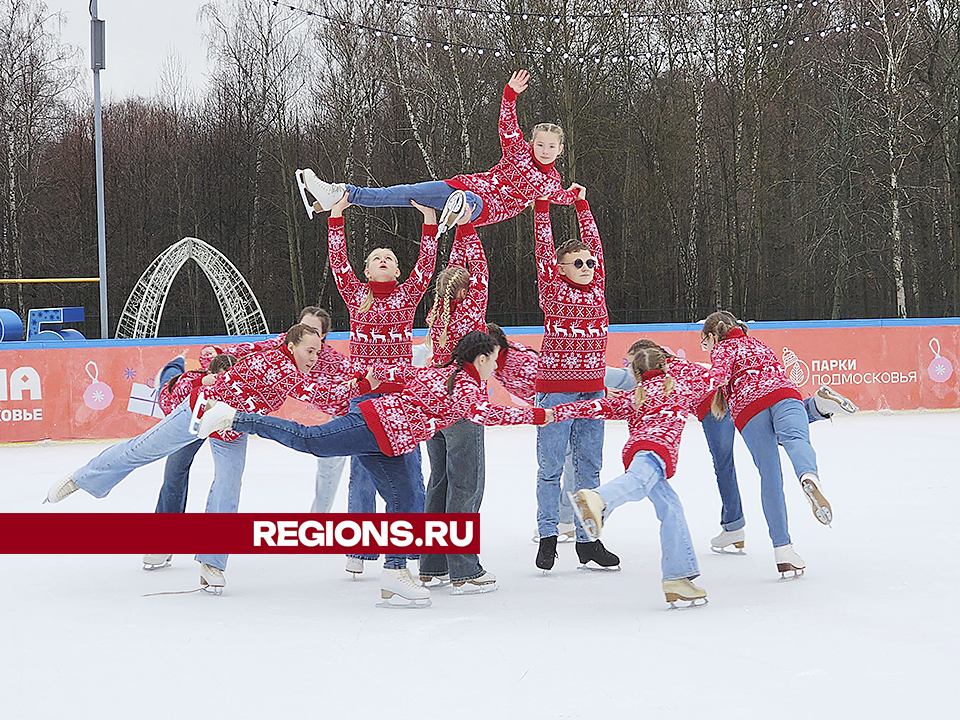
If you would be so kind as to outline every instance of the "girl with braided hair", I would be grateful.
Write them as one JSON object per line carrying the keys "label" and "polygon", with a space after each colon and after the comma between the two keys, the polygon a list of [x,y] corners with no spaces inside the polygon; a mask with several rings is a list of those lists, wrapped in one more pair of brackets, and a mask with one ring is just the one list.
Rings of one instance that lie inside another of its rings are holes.
{"label": "girl with braided hair", "polygon": [[[437,276],[435,300],[427,319],[435,366],[447,366],[456,360],[452,352],[463,337],[488,337],[486,320],[488,269],[483,247],[467,214],[459,223],[448,266]],[[485,482],[484,426],[463,419],[439,430],[427,443],[430,473],[426,491],[425,513],[477,513],[482,502]],[[420,563],[420,578],[426,585],[440,587],[452,583],[454,594],[484,593],[498,589],[495,576],[484,570],[476,554],[430,555],[422,556]]]}
{"label": "girl with braided hair", "polygon": [[570,418],[619,419],[628,421],[629,437],[623,450],[624,474],[593,489],[582,489],[572,495],[574,507],[582,526],[590,537],[598,539],[602,527],[614,510],[627,502],[637,502],[648,496],[661,523],[662,583],[667,602],[682,600],[697,604],[706,603],[706,591],[691,583],[699,574],[698,563],[680,500],[668,481],[675,473],[681,436],[688,416],[716,390],[717,385],[704,367],[676,358],[669,358],[665,350],[657,345],[638,348],[633,355],[631,368],[638,383],[634,392],[613,397],[556,405],[553,418],[558,422]]}
{"label": "girl with braided hair", "polygon": [[[323,457],[349,455],[358,457],[370,471],[379,491],[387,500],[387,513],[414,512],[414,506],[406,469],[402,457],[420,442],[429,440],[437,434],[463,420],[479,425],[543,424],[552,421],[552,410],[499,406],[490,402],[485,384],[495,370],[499,348],[495,340],[485,333],[473,331],[464,336],[452,350],[450,360],[442,367],[416,368],[408,365],[378,366],[371,368],[356,390],[359,394],[376,390],[382,382],[401,388],[396,392],[366,400],[348,414],[320,426],[305,426],[283,419],[239,412],[226,405],[218,405],[207,410],[201,421],[199,436],[227,429],[267,437],[295,450]],[[381,597],[388,605],[414,607],[430,606],[429,590],[414,579],[406,568],[406,555],[388,555],[381,580]],[[460,578],[454,592],[479,592],[495,589],[495,582],[476,583],[486,574],[481,570],[481,575],[473,580]]]}

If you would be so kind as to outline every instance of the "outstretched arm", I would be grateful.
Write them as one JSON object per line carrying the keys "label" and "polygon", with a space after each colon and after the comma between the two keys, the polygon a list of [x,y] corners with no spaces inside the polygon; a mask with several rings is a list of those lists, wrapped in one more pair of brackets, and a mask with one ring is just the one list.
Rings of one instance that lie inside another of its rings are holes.
{"label": "outstretched arm", "polygon": [[346,196],[335,206],[328,221],[328,250],[330,266],[337,288],[352,313],[354,309],[353,299],[364,289],[354,273],[348,258],[344,223],[341,206],[339,214],[335,215],[337,206],[342,204],[346,200]]}
{"label": "outstretched arm", "polygon": [[516,99],[518,95],[526,90],[529,80],[529,73],[523,69],[513,73],[504,90],[501,103],[501,108],[498,127],[502,151],[504,156],[523,148],[524,140],[518,124],[516,108]]}
{"label": "outstretched arm", "polygon": [[437,224],[436,211],[432,208],[420,205],[411,199],[411,204],[415,206],[424,216],[418,261],[414,267],[408,280],[401,286],[411,299],[418,303],[427,290],[435,268],[437,252]]}

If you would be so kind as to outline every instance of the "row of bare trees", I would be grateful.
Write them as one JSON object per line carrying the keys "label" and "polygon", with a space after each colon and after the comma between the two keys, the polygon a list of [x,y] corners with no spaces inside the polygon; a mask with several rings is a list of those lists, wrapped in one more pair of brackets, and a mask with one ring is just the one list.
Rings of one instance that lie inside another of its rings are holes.
{"label": "row of bare trees", "polygon": [[[526,66],[533,76],[532,88],[519,99],[521,125],[558,121],[568,134],[559,167],[566,181],[585,185],[602,234],[608,265],[607,300],[613,322],[694,321],[719,306],[756,320],[960,315],[960,0],[915,5],[909,0],[867,0],[749,6],[729,0],[652,0],[629,9],[599,0],[462,0],[460,13],[447,4],[322,0],[309,5],[258,0],[216,0],[201,9],[210,49],[210,83],[202,92],[188,88],[174,60],[166,67],[154,97],[128,99],[105,107],[104,132],[110,315],[117,314],[141,272],[166,246],[186,235],[200,237],[224,252],[246,277],[275,329],[285,325],[301,305],[318,303],[344,314],[328,266],[323,218],[307,221],[292,175],[306,164],[328,179],[372,186],[441,178],[491,167],[500,156],[496,125],[502,86],[513,69]],[[96,275],[92,124],[89,102],[75,94],[78,59],[59,43],[56,27],[38,0],[0,0],[0,138],[3,142],[0,277]],[[481,231],[491,268],[490,318],[511,326],[539,323],[530,212]],[[416,211],[351,209],[347,220],[352,262],[359,268],[367,249],[390,244],[406,269],[415,261],[419,236]],[[198,268],[189,266],[170,292],[165,332],[222,332],[213,294]],[[21,312],[30,307],[83,304],[95,322],[96,288],[4,285],[0,303]],[[555,236],[576,232],[571,209],[554,209]]]}

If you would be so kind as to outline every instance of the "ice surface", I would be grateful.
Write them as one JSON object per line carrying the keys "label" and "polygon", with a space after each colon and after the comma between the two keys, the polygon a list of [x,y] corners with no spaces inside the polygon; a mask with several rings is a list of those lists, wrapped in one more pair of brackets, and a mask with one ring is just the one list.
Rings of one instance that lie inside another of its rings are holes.
{"label": "ice surface", "polygon": [[[649,501],[621,507],[604,530],[603,542],[622,558],[622,573],[579,571],[573,545],[561,545],[556,569],[546,577],[535,568],[534,428],[496,428],[487,430],[487,487],[482,513],[482,562],[501,582],[498,593],[457,598],[440,589],[427,610],[380,610],[376,563],[355,582],[344,572],[342,556],[232,556],[225,594],[143,597],[143,593],[196,587],[199,568],[190,556],[175,556],[172,568],[143,573],[139,556],[0,556],[0,718],[107,718],[290,717],[427,718],[452,713],[461,718],[724,718],[940,717],[953,705],[958,664],[957,575],[952,563],[960,548],[959,412],[889,415],[866,414],[810,426],[824,485],[836,517],[832,530],[816,522],[784,457],[791,535],[808,571],[799,581],[779,582],[760,506],[757,476],[745,447],[737,439],[737,462],[747,522],[746,557],[710,553],[708,539],[718,532],[719,501],[708,452],[697,422],[687,427],[674,484],[684,504],[711,604],[697,610],[668,611],[660,587],[658,526]],[[161,480],[162,462],[135,472],[102,501],[80,492],[57,506],[39,505],[50,484],[106,446],[105,443],[0,447],[0,510],[7,512],[145,512],[153,508]],[[266,440],[250,439],[241,511],[306,512],[312,501],[315,461]],[[203,449],[195,462],[188,511],[201,511],[211,476],[210,452]],[[608,422],[603,478],[618,474],[625,425]],[[346,510],[345,478],[333,510]]]}

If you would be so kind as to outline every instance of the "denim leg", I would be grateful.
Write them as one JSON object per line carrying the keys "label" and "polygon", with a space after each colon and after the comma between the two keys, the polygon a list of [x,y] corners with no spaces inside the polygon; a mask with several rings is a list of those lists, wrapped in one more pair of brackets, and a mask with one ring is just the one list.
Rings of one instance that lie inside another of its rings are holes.
{"label": "denim leg", "polygon": [[382,454],[376,439],[360,412],[352,412],[321,425],[307,426],[277,417],[238,412],[231,428],[238,432],[257,435],[274,440],[291,449],[321,457],[329,457],[374,454]]}
{"label": "denim leg", "polygon": [[[474,513],[479,512],[484,490],[485,476],[484,427],[463,419],[440,431],[428,442],[428,452],[431,464],[430,485],[427,490],[427,511],[444,513]],[[446,555],[423,555],[421,562],[421,573],[427,575],[438,575],[448,571],[452,581],[467,580],[481,576],[484,571],[476,554],[450,554]]]}
{"label": "denim leg", "polygon": [[693,579],[700,575],[698,563],[688,527],[679,497],[666,479],[661,479],[653,484],[648,495],[653,504],[660,524],[662,579],[667,580],[681,578]]}
{"label": "denim leg", "polygon": [[189,472],[195,456],[203,444],[204,440],[197,440],[166,457],[163,482],[159,495],[155,513],[185,513],[189,479]]}
{"label": "denim leg", "polygon": [[[367,207],[398,207],[411,208],[410,200],[414,200],[420,204],[438,210],[442,210],[449,196],[454,192],[454,188],[444,181],[427,181],[418,183],[397,185],[380,188],[359,187],[352,185],[346,185],[351,204]],[[475,208],[472,220],[477,218],[482,210],[482,198],[469,191],[464,192],[468,203]]]}
{"label": "denim leg", "polygon": [[710,412],[701,422],[704,434],[712,459],[722,504],[721,513],[721,525],[724,530],[733,531],[744,527],[745,523],[734,462],[734,449],[735,427],[730,412],[726,413],[723,418],[718,419]]}
{"label": "denim leg", "polygon": [[[376,512],[376,488],[372,477],[361,461],[360,456],[352,456],[348,488],[348,513],[355,514],[359,513],[372,514]],[[348,553],[347,556],[366,560],[375,560],[379,558],[379,554],[362,554]]]}
{"label": "denim leg", "polygon": [[640,451],[634,456],[628,469],[622,474],[598,487],[597,490],[606,505],[604,514],[606,522],[617,508],[628,502],[638,502],[647,496],[652,485],[665,477],[665,466],[660,458],[651,451]]}
{"label": "denim leg", "polygon": [[821,420],[829,419],[820,414],[820,413],[816,406],[814,397],[808,397],[803,401],[806,411],[809,424]]}
{"label": "denim leg", "polygon": [[777,437],[774,430],[771,409],[767,408],[750,419],[740,432],[752,456],[760,475],[762,508],[768,527],[768,531],[774,547],[790,544],[786,507],[783,489],[782,471]]}
{"label": "denim leg", "polygon": [[774,430],[780,443],[784,448],[793,466],[798,478],[807,472],[818,474],[815,452],[810,442],[808,414],[803,403],[795,399],[786,399],[777,403],[770,408]]}
{"label": "denim leg", "polygon": [[[574,420],[566,420],[537,427],[537,453],[538,469],[536,485],[538,535],[542,538],[558,535],[560,483],[567,448],[570,444],[572,428]],[[548,408],[577,399],[578,393],[536,393],[535,407]]]}
{"label": "denim leg", "polygon": [[568,443],[562,475],[561,484],[559,519],[559,524],[575,524],[575,515],[568,496],[575,491],[575,476],[572,451]]}
{"label": "denim leg", "polygon": [[[602,458],[605,424],[605,420],[580,418],[573,420],[570,437],[570,446],[574,468],[575,490],[594,489],[600,485],[599,477],[602,466]],[[576,542],[590,542],[590,538],[576,520]],[[577,400],[597,399],[603,396],[603,391],[593,393],[579,393]]]}
{"label": "denim leg", "polygon": [[[378,453],[359,456],[359,461],[369,473],[377,491],[384,499],[386,513],[413,513],[415,509],[415,494],[409,474],[407,461],[403,456],[391,457]],[[384,569],[401,569],[406,567],[407,555],[385,554]]]}
{"label": "denim leg", "polygon": [[[247,435],[242,435],[233,441],[225,441],[214,438],[209,439],[214,462],[214,478],[208,496],[205,513],[236,513],[238,509],[241,484],[245,464]],[[194,559],[225,571],[228,558],[228,554],[197,554]]]}
{"label": "denim leg", "polygon": [[188,429],[192,412],[189,403],[186,399],[170,415],[142,434],[110,447],[73,473],[73,481],[82,489],[99,498],[104,497],[133,470],[165,457],[197,440],[196,436],[189,433]]}
{"label": "denim leg", "polygon": [[346,457],[331,457],[327,458],[317,458],[317,465],[315,489],[315,497],[310,509],[310,513],[329,513],[334,502],[344,466],[346,462]]}

